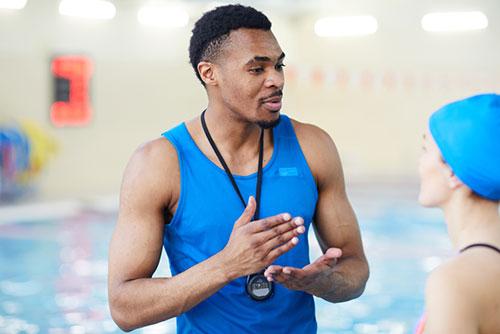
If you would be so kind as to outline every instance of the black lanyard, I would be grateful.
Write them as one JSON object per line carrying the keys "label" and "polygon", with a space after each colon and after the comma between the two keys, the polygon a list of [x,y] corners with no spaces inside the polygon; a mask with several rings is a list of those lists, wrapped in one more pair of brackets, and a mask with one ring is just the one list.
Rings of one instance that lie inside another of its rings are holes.
{"label": "black lanyard", "polygon": [[[205,114],[206,110],[204,110],[201,115],[201,121],[203,129],[214,151],[223,167],[243,205],[244,209],[247,205],[245,202],[230,170],[222,156],[208,130],[205,119]],[[259,153],[258,172],[256,190],[256,209],[255,214],[253,220],[259,219],[260,198],[261,194],[262,182],[263,157],[264,139],[264,129],[261,129],[261,133],[259,143]]]}
{"label": "black lanyard", "polygon": [[492,245],[484,243],[476,243],[469,245],[463,248],[459,251],[461,253],[470,248],[475,247],[484,247],[489,248],[499,253],[500,253],[500,249]]}

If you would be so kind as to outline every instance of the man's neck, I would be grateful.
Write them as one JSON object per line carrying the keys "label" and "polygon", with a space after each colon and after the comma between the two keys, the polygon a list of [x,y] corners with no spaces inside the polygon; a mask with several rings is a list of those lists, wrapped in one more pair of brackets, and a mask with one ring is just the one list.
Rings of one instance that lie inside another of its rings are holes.
{"label": "man's neck", "polygon": [[[206,124],[211,136],[224,157],[229,157],[238,156],[242,158],[246,156],[253,156],[258,154],[259,146],[258,144],[261,132],[261,127],[254,123],[249,122],[239,118],[228,110],[226,110],[209,105],[205,113]],[[264,146],[268,146],[271,141],[271,137],[267,134],[270,132],[266,130]]]}

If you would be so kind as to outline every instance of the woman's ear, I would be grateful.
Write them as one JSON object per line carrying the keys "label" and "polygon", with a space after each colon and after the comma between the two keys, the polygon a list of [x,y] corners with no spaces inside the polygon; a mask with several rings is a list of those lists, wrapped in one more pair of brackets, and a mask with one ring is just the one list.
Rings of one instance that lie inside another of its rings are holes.
{"label": "woman's ear", "polygon": [[216,77],[213,63],[207,62],[201,61],[203,62],[198,63],[197,67],[198,73],[199,73],[201,78],[205,84],[211,86],[216,85]]}
{"label": "woman's ear", "polygon": [[449,188],[453,190],[458,188],[464,184],[460,181],[460,180],[455,174],[451,168],[447,163],[441,155],[440,159],[442,168],[443,168],[447,183]]}
{"label": "woman's ear", "polygon": [[457,189],[463,185],[462,181],[457,177],[451,169],[451,168],[447,167],[449,168],[448,183],[449,187],[453,190]]}

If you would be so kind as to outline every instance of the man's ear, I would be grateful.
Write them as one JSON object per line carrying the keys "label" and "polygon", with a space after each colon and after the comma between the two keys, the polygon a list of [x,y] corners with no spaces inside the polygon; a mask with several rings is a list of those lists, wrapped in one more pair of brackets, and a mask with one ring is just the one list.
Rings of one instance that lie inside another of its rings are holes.
{"label": "man's ear", "polygon": [[217,84],[215,69],[215,65],[212,63],[203,61],[198,63],[197,68],[199,74],[205,85],[209,86],[213,86]]}

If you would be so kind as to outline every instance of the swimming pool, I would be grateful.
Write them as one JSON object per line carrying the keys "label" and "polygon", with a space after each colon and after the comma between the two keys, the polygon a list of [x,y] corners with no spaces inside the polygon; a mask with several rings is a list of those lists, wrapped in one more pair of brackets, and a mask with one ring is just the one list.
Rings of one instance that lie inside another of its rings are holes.
{"label": "swimming pool", "polygon": [[[0,225],[0,333],[121,333],[111,319],[108,311],[106,285],[108,244],[115,221],[115,214],[106,214],[90,211],[84,211],[70,218],[34,222],[6,223]],[[419,208],[413,196],[401,195],[401,191],[361,191],[351,196],[359,220],[366,252],[370,263],[371,275],[364,295],[356,300],[339,304],[331,304],[316,298],[316,312],[320,333],[339,333],[396,334],[411,333],[422,310],[425,278],[430,270],[452,253],[440,211]],[[142,333],[175,333],[175,323],[174,319],[136,331]],[[167,258],[164,253],[155,276],[163,276],[168,274]],[[320,252],[316,242],[311,241],[311,259],[318,257]]]}

